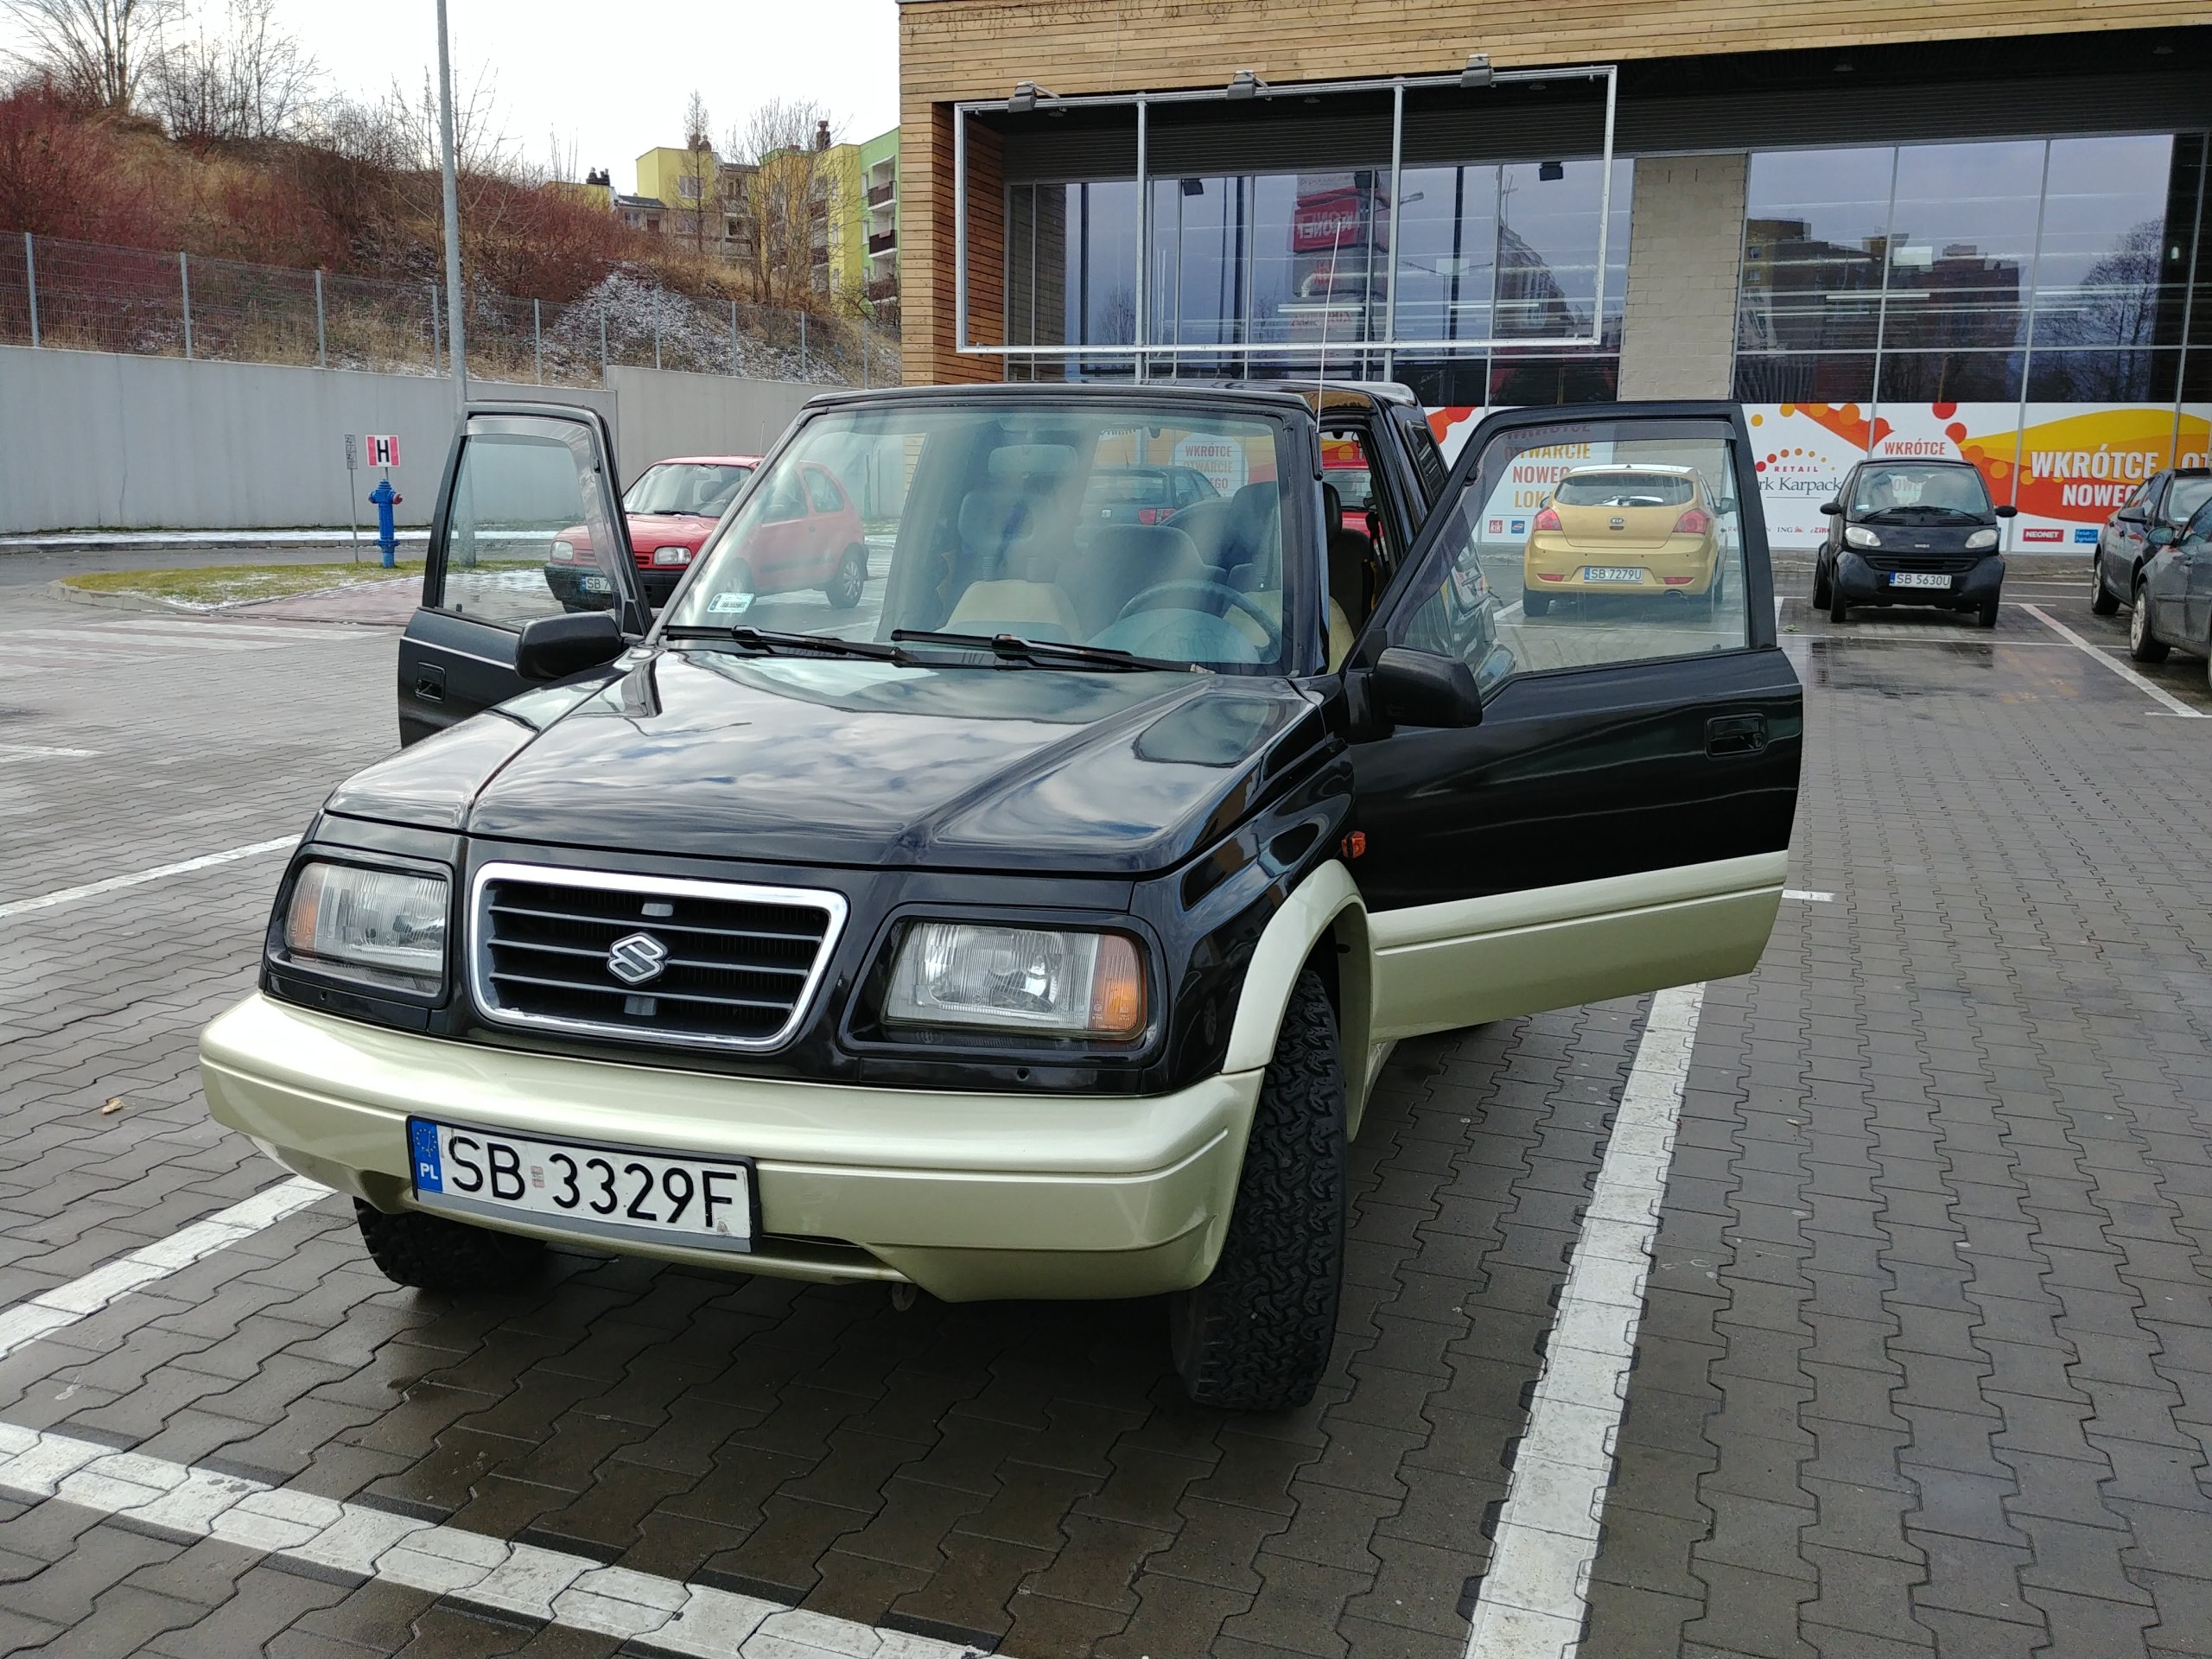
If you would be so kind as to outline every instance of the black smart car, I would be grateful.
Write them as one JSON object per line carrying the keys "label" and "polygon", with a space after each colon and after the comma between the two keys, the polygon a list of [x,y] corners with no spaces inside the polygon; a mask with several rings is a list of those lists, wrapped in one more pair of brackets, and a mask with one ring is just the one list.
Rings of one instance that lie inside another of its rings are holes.
{"label": "black smart car", "polygon": [[[1586,405],[1491,415],[1447,474],[1406,393],[1045,383],[841,393],[812,402],[722,520],[658,621],[650,620],[620,509],[606,425],[588,410],[474,409],[447,463],[418,610],[398,651],[403,751],[341,783],[308,826],[276,897],[257,992],[207,1028],[200,1049],[210,1109],[284,1164],[353,1197],[369,1255],[401,1284],[486,1290],[533,1270],[546,1242],[740,1272],[922,1289],[943,1299],[1166,1297],[1173,1360],[1193,1399],[1252,1409],[1305,1403],[1328,1365],[1344,1271],[1350,1141],[1394,1044],[1427,1033],[1750,970],[1764,946],[1785,882],[1801,753],[1802,691],[1777,639],[1769,562],[1744,416],[1731,404]],[[1520,603],[1528,473],[1565,453],[1728,480],[1719,534],[1732,567],[1725,605],[1531,624]],[[847,480],[881,551],[856,605],[751,582],[779,480],[814,466]],[[567,614],[535,573],[457,562],[479,520],[550,543],[575,524],[579,500],[613,610]],[[1229,488],[1152,524],[1085,521],[1094,479],[1198,453]],[[1325,478],[1323,437],[1357,440],[1383,494],[1355,529]]]}
{"label": "black smart car", "polygon": [[1821,507],[1831,522],[1816,563],[1812,603],[1836,622],[1844,621],[1850,606],[1909,604],[1973,612],[1983,628],[1996,626],[2005,570],[1999,521],[2016,516],[2011,505],[1993,505],[1980,470],[1966,461],[1915,460],[1867,460],[1851,470],[1838,497]]}

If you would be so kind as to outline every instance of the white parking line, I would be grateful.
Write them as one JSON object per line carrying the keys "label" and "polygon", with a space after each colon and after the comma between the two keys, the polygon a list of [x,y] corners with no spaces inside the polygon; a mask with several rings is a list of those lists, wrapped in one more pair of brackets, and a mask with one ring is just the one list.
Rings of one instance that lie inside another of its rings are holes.
{"label": "white parking line", "polygon": [[221,1249],[246,1238],[329,1194],[329,1189],[304,1178],[296,1177],[275,1185],[174,1234],[0,1312],[0,1357],[100,1311],[123,1295],[176,1273]]}
{"label": "white parking line", "polygon": [[2206,717],[2203,711],[2187,705],[2126,664],[2094,645],[2048,614],[2039,606],[2031,603],[2020,607],[2066,640],[2164,706],[2170,713],[2184,718],[2199,719]]}
{"label": "white parking line", "polygon": [[270,840],[134,873],[0,905],[0,918],[41,910],[204,868],[292,848],[299,839],[295,836]]}
{"label": "white parking line", "polygon": [[54,1433],[0,1423],[0,1491],[34,1502],[53,1499],[173,1535],[210,1539],[315,1567],[414,1588],[493,1611],[648,1645],[655,1652],[727,1659],[958,1659],[973,1650],[743,1595],[598,1563],[584,1557],[497,1539],[360,1503],[345,1503]]}
{"label": "white parking line", "polygon": [[1466,1659],[1572,1659],[1578,1647],[1635,1341],[1704,988],[1701,984],[1662,991],[1655,997],[1621,1101],[1564,1285],[1470,1630]]}
{"label": "white parking line", "polygon": [[97,758],[99,752],[74,747],[0,744],[0,765],[19,760]]}
{"label": "white parking line", "polygon": [[1827,903],[1834,901],[1835,894],[1829,892],[1784,889],[1782,894],[1783,899],[1809,903]]}

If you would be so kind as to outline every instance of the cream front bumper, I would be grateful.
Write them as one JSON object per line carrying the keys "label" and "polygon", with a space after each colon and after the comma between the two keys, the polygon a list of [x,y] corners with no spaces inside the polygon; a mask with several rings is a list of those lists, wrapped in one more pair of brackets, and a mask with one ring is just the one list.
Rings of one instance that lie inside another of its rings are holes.
{"label": "cream front bumper", "polygon": [[[1262,1073],[1222,1073],[1172,1095],[1149,1097],[974,1094],[793,1083],[513,1051],[380,1028],[294,1007],[256,994],[217,1019],[200,1038],[201,1075],[214,1117],[253,1138],[289,1168],[389,1211],[412,1204],[405,1121],[410,1115],[488,1130],[756,1160],[763,1236],[753,1255],[575,1238],[579,1245],[750,1273],[823,1280],[907,1280],[944,1299],[1134,1297],[1189,1287],[1210,1272],[1230,1213]],[[512,1230],[560,1239],[559,1230],[522,1223]]]}

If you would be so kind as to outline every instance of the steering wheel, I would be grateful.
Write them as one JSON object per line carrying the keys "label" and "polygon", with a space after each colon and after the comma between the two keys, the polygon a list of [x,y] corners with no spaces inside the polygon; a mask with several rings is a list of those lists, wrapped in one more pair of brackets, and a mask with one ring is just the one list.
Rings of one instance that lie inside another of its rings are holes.
{"label": "steering wheel", "polygon": [[1181,580],[1159,584],[1139,592],[1123,606],[1115,620],[1118,623],[1141,611],[1170,607],[1148,602],[1163,595],[1186,593],[1215,595],[1249,615],[1263,631],[1266,652],[1269,658],[1281,656],[1283,639],[1280,627],[1249,594],[1220,583],[1201,580]]}

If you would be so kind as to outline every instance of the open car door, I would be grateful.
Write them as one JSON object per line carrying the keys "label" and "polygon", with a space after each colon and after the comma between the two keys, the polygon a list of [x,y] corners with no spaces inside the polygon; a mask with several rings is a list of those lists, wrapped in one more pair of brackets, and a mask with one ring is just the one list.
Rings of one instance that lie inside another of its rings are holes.
{"label": "open car door", "polygon": [[[1769,554],[1747,429],[1732,404],[1654,404],[1514,410],[1488,416],[1469,439],[1408,560],[1348,659],[1356,706],[1357,820],[1365,850],[1351,866],[1370,913],[1373,1033],[1377,1042],[1750,970],[1765,945],[1784,885],[1800,767],[1802,690],[1778,644]],[[1466,664],[1480,697],[1479,719],[1447,728],[1391,719],[1377,664],[1392,647]]]}
{"label": "open car door", "polygon": [[472,405],[449,452],[431,528],[421,602],[403,636],[397,661],[400,741],[408,744],[521,692],[530,683],[516,671],[516,650],[523,628],[540,618],[592,611],[610,613],[626,636],[642,637],[650,618],[629,545],[608,428],[595,410],[573,406]]}

